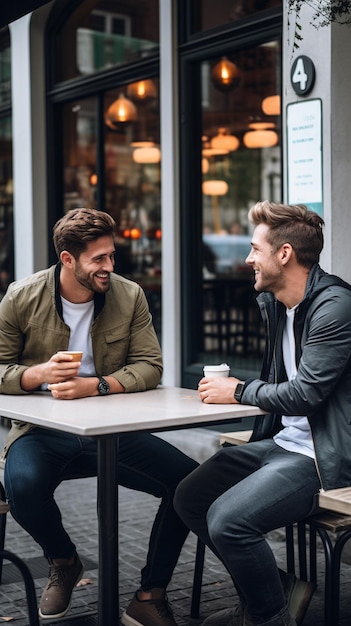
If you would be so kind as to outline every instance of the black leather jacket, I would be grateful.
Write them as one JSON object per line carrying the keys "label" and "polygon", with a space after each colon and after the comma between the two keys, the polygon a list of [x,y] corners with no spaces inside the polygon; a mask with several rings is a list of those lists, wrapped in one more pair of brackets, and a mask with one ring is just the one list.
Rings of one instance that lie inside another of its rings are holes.
{"label": "black leather jacket", "polygon": [[256,405],[270,413],[265,416],[257,416],[251,440],[258,440],[271,437],[281,429],[281,415],[307,415],[311,427],[316,456],[316,463],[322,489],[329,489],[351,485],[351,286],[340,279],[323,271],[319,265],[315,265],[310,272],[303,301],[299,305],[295,315],[294,330],[296,341],[297,374],[294,380],[287,382],[282,353],[282,335],[285,322],[285,307],[269,293],[262,293],[257,297],[266,329],[266,346],[260,379],[246,380],[241,403]]}

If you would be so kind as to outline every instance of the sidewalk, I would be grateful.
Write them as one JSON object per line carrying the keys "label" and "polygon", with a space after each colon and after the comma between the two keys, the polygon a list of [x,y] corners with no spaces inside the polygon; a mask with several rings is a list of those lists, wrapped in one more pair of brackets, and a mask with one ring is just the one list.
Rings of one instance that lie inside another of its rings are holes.
{"label": "sidewalk", "polygon": [[[76,545],[85,566],[84,580],[88,583],[75,589],[69,619],[52,622],[46,621],[42,624],[51,624],[86,626],[96,626],[98,557],[96,505],[96,479],[83,479],[64,482],[57,491],[57,497],[66,527]],[[195,556],[196,538],[190,534],[184,547],[168,591],[169,599],[179,626],[200,625],[204,618],[220,609],[231,605],[236,599],[230,578],[219,561],[206,549],[206,555],[199,621],[189,618]],[[140,572],[145,560],[149,533],[158,505],[157,501],[151,496],[119,488],[120,530],[120,606],[125,608],[138,585]],[[8,514],[6,537],[6,548],[22,557],[27,563],[34,577],[38,600],[46,582],[48,566],[39,548],[35,543]],[[3,583],[0,587],[0,624],[10,617],[14,626],[28,626],[27,610],[23,584],[19,574],[12,564],[4,562]],[[162,436],[192,455],[200,461],[204,460],[218,448],[219,433],[198,428],[166,434]],[[319,585],[313,598],[303,626],[323,626],[323,583],[324,558],[319,554]],[[351,566],[343,562],[342,569],[340,626],[349,626],[351,622]],[[284,530],[277,530],[269,538],[280,567],[285,568]],[[0,427],[0,446],[6,436],[6,430]],[[72,616],[83,613],[85,617],[72,620]],[[118,626],[113,623],[98,626]],[[346,560],[351,561],[346,550]]]}

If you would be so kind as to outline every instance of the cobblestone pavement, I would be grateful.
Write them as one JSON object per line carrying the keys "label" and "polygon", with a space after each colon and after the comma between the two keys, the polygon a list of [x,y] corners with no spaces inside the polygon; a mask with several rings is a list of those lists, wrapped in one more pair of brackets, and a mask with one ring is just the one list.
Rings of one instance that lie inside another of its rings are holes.
{"label": "cobblestone pavement", "polygon": [[[98,557],[95,478],[64,482],[57,490],[57,497],[66,527],[72,538],[85,565],[84,579],[88,583],[75,589],[69,619],[55,621],[62,626],[92,626],[96,624],[97,594],[97,567]],[[185,544],[168,591],[169,597],[178,626],[190,626],[200,624],[204,618],[218,610],[233,604],[236,598],[230,578],[217,558],[208,549],[206,553],[200,611],[200,619],[190,619],[190,607],[196,543],[195,537],[190,534]],[[125,608],[138,585],[140,572],[145,562],[149,532],[159,503],[151,496],[119,488],[120,532],[120,607]],[[33,574],[38,600],[46,582],[47,564],[35,542],[19,526],[8,514],[5,547],[22,557],[27,563]],[[28,626],[27,610],[23,584],[18,573],[12,564],[4,562],[3,582],[0,588],[0,623],[5,622],[7,617],[11,617],[15,626]],[[180,433],[173,435],[174,442],[188,451],[190,444],[196,452],[195,457],[201,460],[213,453],[219,434],[195,429],[186,432],[187,444],[184,448]],[[324,572],[323,557],[319,549],[318,564],[318,585],[304,622],[304,626],[323,626]],[[340,626],[351,626],[351,599],[350,595],[351,569],[349,563],[342,563]],[[268,537],[279,565],[284,569],[285,557],[284,530],[277,530]],[[0,445],[4,437],[4,429],[0,429]],[[172,433],[166,437],[172,440]],[[351,561],[346,552],[346,560]],[[112,624],[98,626],[118,626]],[[84,613],[83,619],[77,616]]]}

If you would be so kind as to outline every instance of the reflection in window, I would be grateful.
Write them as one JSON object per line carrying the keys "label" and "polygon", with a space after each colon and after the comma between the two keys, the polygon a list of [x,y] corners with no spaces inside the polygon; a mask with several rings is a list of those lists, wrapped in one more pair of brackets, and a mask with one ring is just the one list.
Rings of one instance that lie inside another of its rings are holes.
{"label": "reflection in window", "polygon": [[72,208],[83,207],[94,207],[96,203],[96,186],[97,182],[96,167],[96,120],[95,99],[85,99],[64,105],[63,117],[64,121],[63,155],[64,163],[64,211],[66,212]]}
{"label": "reflection in window", "polygon": [[216,3],[212,0],[193,0],[193,12],[192,16],[193,20],[193,32],[199,32],[214,28],[214,27],[223,26],[269,9],[282,5],[282,0],[216,0]]}
{"label": "reflection in window", "polygon": [[158,79],[149,79],[126,86],[125,93],[115,91],[106,94],[104,107],[106,128],[105,151],[105,181],[106,209],[115,219],[119,227],[116,245],[116,271],[139,282],[143,287],[147,296],[157,332],[160,336],[161,310],[161,213],[160,194],[161,190],[160,173],[161,151],[160,146]]}
{"label": "reflection in window", "polygon": [[280,50],[278,42],[272,42],[240,51],[228,56],[209,60],[202,63],[202,190],[203,206],[202,213],[203,235],[203,314],[204,324],[203,351],[197,360],[204,361],[215,358],[224,360],[233,355],[247,359],[260,357],[262,346],[262,336],[260,330],[260,320],[253,287],[252,270],[245,265],[245,260],[250,250],[251,228],[247,217],[250,207],[259,200],[267,199],[277,202],[281,201],[280,138]]}
{"label": "reflection in window", "polygon": [[14,259],[13,236],[13,187],[12,164],[12,139],[11,116],[0,118],[0,298],[3,296],[10,282],[14,281]]}
{"label": "reflection in window", "polygon": [[11,67],[10,44],[10,37],[8,27],[0,29],[0,105],[11,101]]}
{"label": "reflection in window", "polygon": [[116,1],[112,3],[107,0],[93,0],[89,2],[82,2],[65,23],[63,27],[56,35],[56,83],[81,76],[87,75],[158,54],[159,36],[158,0],[129,0],[128,3]]}

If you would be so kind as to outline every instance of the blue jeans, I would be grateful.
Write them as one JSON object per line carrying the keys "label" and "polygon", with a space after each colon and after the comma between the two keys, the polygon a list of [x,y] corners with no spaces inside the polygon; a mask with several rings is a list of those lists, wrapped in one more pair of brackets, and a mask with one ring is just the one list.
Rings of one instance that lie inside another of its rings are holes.
{"label": "blue jeans", "polygon": [[[70,558],[75,551],[75,547],[63,526],[60,511],[54,499],[54,491],[63,480],[82,477],[95,476],[97,471],[97,446],[95,440],[36,427],[13,443],[9,450],[5,466],[5,485],[13,517],[35,540],[42,548],[47,558]],[[179,482],[197,466],[196,462],[168,443],[150,434],[139,433],[120,436],[118,475],[119,483],[126,487],[151,494],[162,499],[152,527],[146,564],[141,573],[141,587],[146,590],[155,587],[167,588],[184,542],[189,531],[174,510],[173,499],[175,489]]]}
{"label": "blue jeans", "polygon": [[180,483],[175,493],[175,507],[182,519],[221,559],[231,576],[243,603],[245,604],[254,623],[260,624],[269,620],[283,609],[286,603],[275,558],[264,535],[270,531],[290,524],[304,518],[312,511],[314,497],[320,486],[314,460],[298,453],[285,451],[270,439],[238,446],[225,447],[198,468]]}

